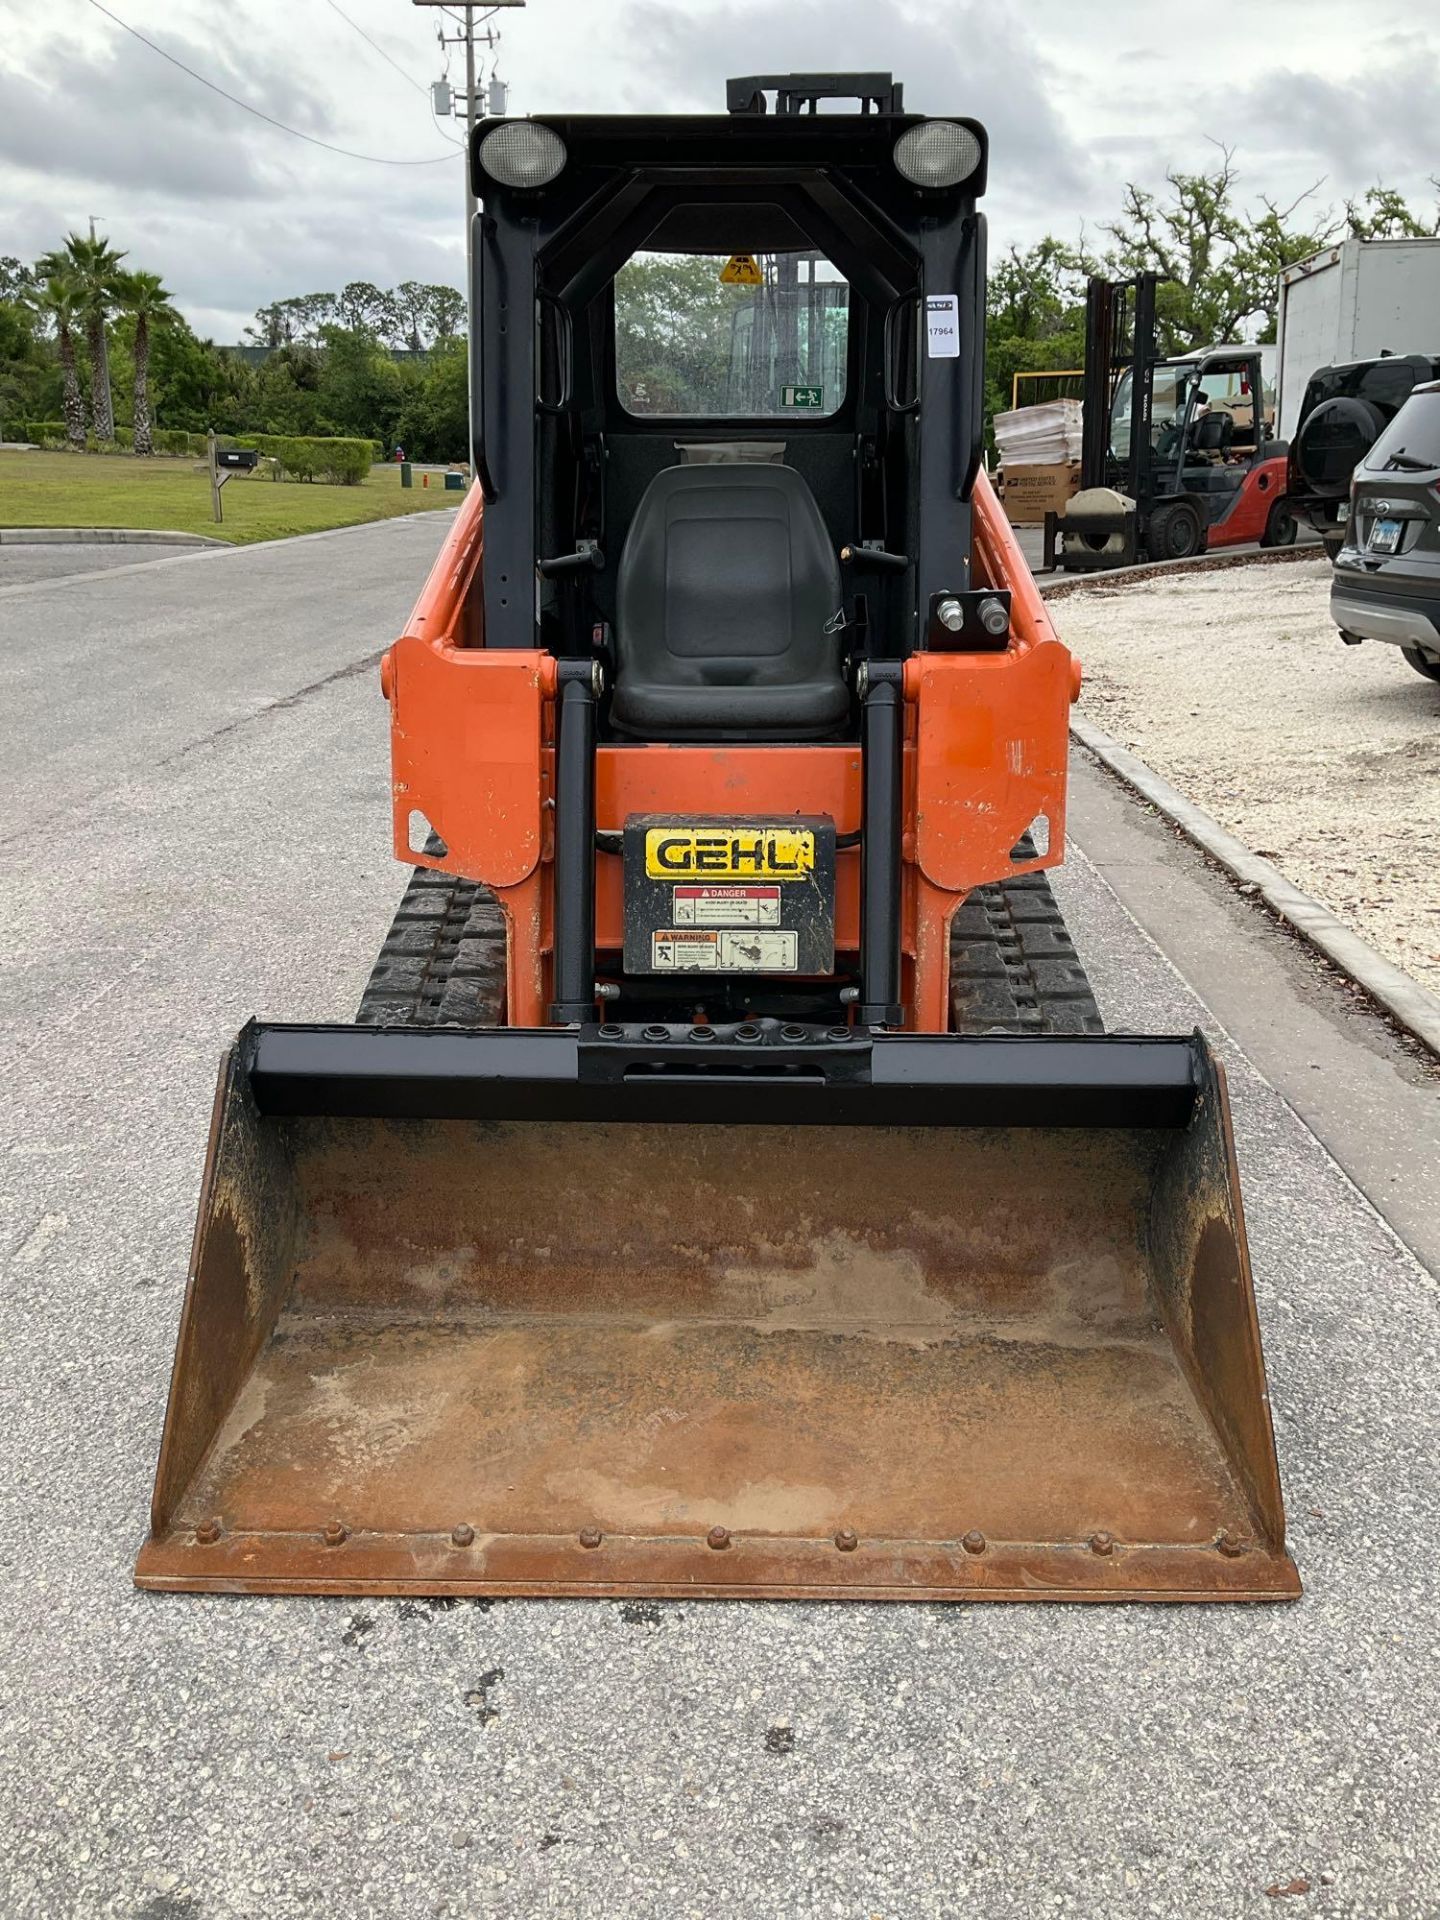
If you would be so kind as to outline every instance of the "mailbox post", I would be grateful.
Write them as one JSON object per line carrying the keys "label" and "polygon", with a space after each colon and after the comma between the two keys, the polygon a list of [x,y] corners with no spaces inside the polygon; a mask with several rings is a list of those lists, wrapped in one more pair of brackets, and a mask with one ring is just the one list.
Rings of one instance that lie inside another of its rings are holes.
{"label": "mailbox post", "polygon": [[259,453],[252,449],[218,449],[215,432],[212,428],[207,435],[208,470],[211,484],[213,517],[216,523],[223,522],[222,488],[235,471],[253,471],[259,463]]}

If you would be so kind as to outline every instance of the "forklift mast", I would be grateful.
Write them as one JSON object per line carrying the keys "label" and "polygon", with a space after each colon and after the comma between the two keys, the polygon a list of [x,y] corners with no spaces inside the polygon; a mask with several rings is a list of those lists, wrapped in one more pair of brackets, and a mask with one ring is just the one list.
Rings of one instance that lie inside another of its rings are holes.
{"label": "forklift mast", "polygon": [[[1152,369],[1156,361],[1155,324],[1157,274],[1151,270],[1119,282],[1092,276],[1087,285],[1081,476],[1081,489],[1116,485],[1132,499],[1141,499],[1151,452]],[[1112,452],[1111,410],[1118,383],[1127,369],[1130,374],[1133,412],[1128,454],[1122,463]]]}

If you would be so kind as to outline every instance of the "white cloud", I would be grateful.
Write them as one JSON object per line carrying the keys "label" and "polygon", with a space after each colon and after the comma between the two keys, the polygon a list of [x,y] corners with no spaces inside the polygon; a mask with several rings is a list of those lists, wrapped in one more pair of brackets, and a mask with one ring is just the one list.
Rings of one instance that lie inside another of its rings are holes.
{"label": "white cloud", "polygon": [[[1243,193],[1287,199],[1323,174],[1322,204],[1359,193],[1379,177],[1426,202],[1440,86],[1422,36],[1405,31],[1357,33],[1355,0],[1217,0],[1182,31],[1154,0],[1108,0],[1100,35],[1093,7],[1070,0],[1030,0],[1022,10],[979,0],[787,0],[529,0],[528,9],[500,12],[500,66],[517,112],[720,110],[727,74],[844,66],[891,68],[921,110],[971,112],[990,127],[992,247],[1098,225],[1114,214],[1126,179],[1158,184],[1167,166],[1204,166],[1210,137],[1236,147]],[[220,85],[303,131],[364,153],[441,158],[433,167],[380,167],[327,154],[267,127],[222,101],[77,0],[63,12],[30,0],[0,0],[0,251],[34,256],[95,213],[116,244],[164,275],[189,318],[217,338],[235,338],[258,304],[350,280],[461,279],[461,159],[447,150],[424,99],[321,0],[254,0],[227,12],[207,0],[114,0],[114,11]],[[396,0],[343,0],[344,8],[418,82],[438,76],[437,11]]]}

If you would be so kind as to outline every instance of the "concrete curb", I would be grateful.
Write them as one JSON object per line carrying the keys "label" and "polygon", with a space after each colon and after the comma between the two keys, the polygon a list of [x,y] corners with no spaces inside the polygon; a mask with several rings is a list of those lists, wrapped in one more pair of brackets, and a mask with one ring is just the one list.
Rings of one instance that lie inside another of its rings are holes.
{"label": "concrete curb", "polygon": [[1248,849],[1117,741],[1085,720],[1072,715],[1070,732],[1083,747],[1201,848],[1247,890],[1252,890],[1284,921],[1376,1000],[1405,1030],[1440,1057],[1440,998],[1399,970],[1321,904],[1295,886],[1277,867]]}
{"label": "concrete curb", "polygon": [[0,545],[131,544],[150,544],[206,548],[226,547],[232,543],[211,537],[180,530],[66,527],[0,527]]}
{"label": "concrete curb", "polygon": [[1147,561],[1133,566],[1073,574],[1034,575],[1041,596],[1063,598],[1074,592],[1112,584],[1138,584],[1152,580],[1227,569],[1247,565],[1276,565],[1324,557],[1324,545],[1317,539],[1282,548],[1249,548],[1196,555],[1186,559],[1158,563]]}

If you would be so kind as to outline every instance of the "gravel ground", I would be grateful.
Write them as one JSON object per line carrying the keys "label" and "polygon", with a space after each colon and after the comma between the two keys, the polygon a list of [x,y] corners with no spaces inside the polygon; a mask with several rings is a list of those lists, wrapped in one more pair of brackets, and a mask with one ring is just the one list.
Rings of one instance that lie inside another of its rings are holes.
{"label": "gravel ground", "polygon": [[[293,550],[238,552],[0,599],[0,689],[27,774],[0,847],[0,1002],[7,1091],[0,1136],[0,1912],[9,1920],[265,1920],[558,1915],[634,1920],[825,1915],[849,1920],[1230,1919],[1273,1914],[1400,1920],[1434,1914],[1440,1882],[1440,1677],[1435,1628],[1440,1590],[1440,1382],[1436,1287],[1248,1061],[1227,1045],[1291,1529],[1308,1596],[1295,1608],[1235,1609],[255,1600],[137,1595],[129,1584],[153,1472],[218,1052],[252,1008],[284,1018],[348,1018],[402,882],[387,853],[385,712],[366,662],[401,619],[440,529],[413,520],[311,545],[302,576]],[[1180,1031],[1207,1015],[1082,859],[1061,877],[1064,903],[1112,1024]],[[84,752],[72,760],[56,727],[68,701]]]}
{"label": "gravel ground", "polygon": [[1440,992],[1440,686],[1414,673],[1393,646],[1344,647],[1327,612],[1331,566],[1322,559],[1191,574],[1124,587],[1091,586],[1051,603],[1058,630],[1085,663],[1080,711],[1134,751],[1253,850],[1272,859],[1293,880],[1424,985]]}

